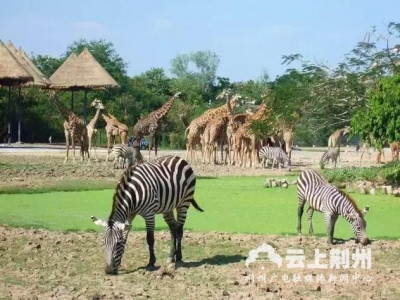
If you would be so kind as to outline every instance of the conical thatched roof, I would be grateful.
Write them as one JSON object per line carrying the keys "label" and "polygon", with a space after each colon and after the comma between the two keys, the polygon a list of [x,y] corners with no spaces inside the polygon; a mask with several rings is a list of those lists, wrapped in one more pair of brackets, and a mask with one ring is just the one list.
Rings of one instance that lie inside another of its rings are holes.
{"label": "conical thatched roof", "polygon": [[86,47],[77,58],[75,54],[71,54],[68,58],[54,73],[50,78],[52,83],[51,88],[58,89],[67,89],[71,90],[88,89],[95,89],[119,87],[118,83],[110,75],[94,58]]}
{"label": "conical thatched roof", "polygon": [[24,68],[33,77],[33,81],[28,82],[22,85],[25,86],[33,86],[44,87],[49,86],[50,82],[47,78],[43,77],[40,76],[32,66],[33,65],[34,65],[31,61],[29,64],[28,60],[30,61],[28,57],[24,58],[21,53],[14,46],[10,41],[7,45],[7,47],[14,56],[18,61]]}
{"label": "conical thatched roof", "polygon": [[0,39],[0,85],[8,86],[12,85],[25,83],[29,81],[33,81],[33,77],[21,64],[18,60],[9,50]]}

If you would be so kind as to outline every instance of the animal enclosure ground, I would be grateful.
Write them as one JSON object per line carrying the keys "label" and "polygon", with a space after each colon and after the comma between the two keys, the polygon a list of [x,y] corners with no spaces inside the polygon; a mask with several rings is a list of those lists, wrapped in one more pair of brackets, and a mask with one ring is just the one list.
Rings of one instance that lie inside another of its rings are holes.
{"label": "animal enclosure ground", "polygon": [[[282,213],[288,208],[285,198],[294,195],[294,187],[282,191],[262,188],[265,177],[288,175],[287,171],[240,168],[233,166],[206,166],[192,164],[196,174],[205,177],[234,176],[250,176],[243,180],[242,189],[248,189],[254,199],[255,189],[260,189],[261,193],[273,195],[269,203],[261,202],[250,215],[246,216],[246,208],[253,199],[245,198],[240,210],[231,210],[232,215],[225,216],[223,212],[230,203],[219,203],[220,195],[206,197],[212,188],[204,186],[204,190],[199,186],[198,204],[206,210],[203,214],[191,210],[188,219],[188,228],[212,232],[197,232],[185,231],[183,243],[184,266],[178,268],[165,264],[169,249],[169,232],[163,230],[155,233],[158,271],[146,273],[143,267],[147,264],[148,256],[141,218],[135,220],[135,231],[130,233],[119,276],[104,276],[104,258],[101,232],[62,232],[34,229],[0,227],[0,299],[172,299],[355,299],[400,299],[400,270],[398,263],[400,256],[400,242],[396,240],[375,240],[365,248],[372,248],[372,269],[309,270],[305,269],[293,270],[273,265],[266,266],[267,282],[248,282],[248,276],[252,274],[253,268],[246,268],[245,261],[250,251],[265,243],[272,245],[283,258],[287,249],[299,248],[304,250],[309,264],[313,258],[314,249],[318,248],[324,253],[334,248],[355,250],[358,246],[351,240],[329,248],[326,243],[326,237],[290,236],[232,233],[243,228],[240,223],[252,224],[256,222],[257,228],[269,229],[268,224],[284,224],[292,234],[294,230],[297,200],[293,198],[292,215]],[[105,163],[105,150],[99,150],[100,161],[89,164],[71,163],[63,164],[64,150],[60,148],[53,151],[32,149],[26,151],[0,150],[0,192],[44,192],[52,190],[98,190],[114,188],[122,170],[113,170],[111,162]],[[53,193],[53,199],[47,194],[1,196],[0,223],[26,222],[25,226],[33,225],[31,217],[37,221],[42,216],[45,224],[36,224],[37,227],[50,227],[62,223],[60,219],[81,219],[81,224],[86,224],[87,213],[94,214],[89,206],[95,206],[99,217],[107,216],[111,208],[110,190],[96,191],[102,197],[81,197],[78,202],[86,203],[85,210],[79,214],[69,206],[58,211],[50,204],[65,201],[72,193]],[[361,206],[367,204],[371,206],[367,230],[370,236],[380,237],[385,236],[398,237],[399,222],[391,221],[398,210],[395,199],[355,195]],[[293,175],[308,167],[319,168],[318,161],[323,153],[319,151],[293,151]],[[342,152],[342,161],[338,163],[338,167],[359,165],[359,156],[354,151],[346,153]],[[285,283],[281,277],[286,274],[291,278],[295,275],[311,275],[312,283]],[[348,224],[342,220],[334,236],[346,238],[352,236]],[[320,215],[315,213],[315,232],[324,234],[324,226]],[[43,199],[37,212],[28,199]],[[160,155],[167,154],[185,155],[183,151],[161,151]],[[232,189],[237,182],[231,181],[220,193]],[[338,276],[335,283],[326,281],[331,273]],[[348,274],[349,282],[339,281],[340,274]],[[303,215],[303,233],[307,232],[307,218]],[[218,226],[217,220],[228,222],[225,228]],[[278,226],[272,229],[279,233],[288,231]],[[78,226],[65,226],[64,229],[85,229]],[[372,165],[372,161],[365,155],[365,165]],[[163,220],[157,219],[157,226],[163,229]],[[89,196],[93,191],[75,193]],[[270,278],[275,273],[278,277],[271,283]],[[49,212],[47,216],[40,215],[40,210]],[[217,180],[203,179],[213,185]],[[355,282],[353,277],[358,271],[360,276]],[[7,215],[3,212],[8,208],[13,212]],[[18,210],[25,210],[25,215],[18,214]],[[371,276],[369,281],[363,280],[367,275]],[[147,150],[142,153],[147,159]],[[267,201],[263,198],[257,201]]]}

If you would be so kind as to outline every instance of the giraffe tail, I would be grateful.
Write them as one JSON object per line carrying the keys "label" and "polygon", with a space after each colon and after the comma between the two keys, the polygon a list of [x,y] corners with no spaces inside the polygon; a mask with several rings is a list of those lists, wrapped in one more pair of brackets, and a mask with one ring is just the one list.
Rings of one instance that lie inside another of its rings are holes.
{"label": "giraffe tail", "polygon": [[201,212],[203,212],[205,211],[201,208],[200,207],[194,199],[190,200],[191,203],[195,209]]}

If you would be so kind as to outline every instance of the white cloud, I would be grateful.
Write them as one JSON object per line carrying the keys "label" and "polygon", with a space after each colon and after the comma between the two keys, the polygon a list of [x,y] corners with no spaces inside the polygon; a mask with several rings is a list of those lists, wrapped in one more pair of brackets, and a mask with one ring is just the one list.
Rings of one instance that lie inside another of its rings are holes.
{"label": "white cloud", "polygon": [[102,25],[99,23],[91,21],[81,21],[79,22],[73,22],[71,23],[71,27],[75,29],[96,30],[100,30],[102,29]]}

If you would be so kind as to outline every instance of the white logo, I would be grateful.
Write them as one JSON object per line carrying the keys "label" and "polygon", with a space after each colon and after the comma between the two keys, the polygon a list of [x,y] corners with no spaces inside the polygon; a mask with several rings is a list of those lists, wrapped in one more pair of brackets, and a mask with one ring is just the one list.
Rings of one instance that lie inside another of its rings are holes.
{"label": "white logo", "polygon": [[270,262],[276,263],[279,268],[282,266],[282,259],[280,255],[276,253],[274,248],[270,245],[266,243],[264,243],[256,249],[251,250],[248,257],[245,263],[247,268],[252,263],[264,261],[267,261],[264,259],[259,259],[259,254],[261,253],[265,253],[269,254],[267,256]]}

